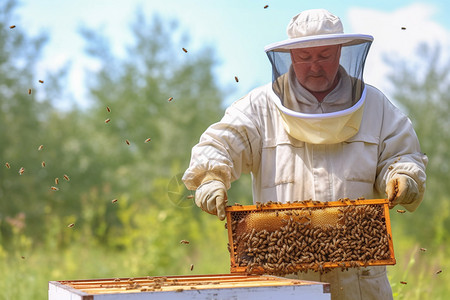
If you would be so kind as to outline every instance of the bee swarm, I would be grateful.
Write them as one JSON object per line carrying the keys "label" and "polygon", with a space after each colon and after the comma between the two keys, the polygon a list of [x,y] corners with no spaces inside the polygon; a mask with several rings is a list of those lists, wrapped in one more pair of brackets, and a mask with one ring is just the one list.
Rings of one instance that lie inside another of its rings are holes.
{"label": "bee swarm", "polygon": [[349,205],[337,207],[330,207],[322,202],[325,206],[303,208],[257,211],[236,211],[231,214],[232,240],[233,249],[229,248],[237,267],[244,267],[247,273],[261,273],[277,275],[283,275],[310,270],[325,272],[334,267],[339,267],[343,270],[352,267],[366,266],[375,261],[389,260],[394,255],[390,253],[389,242],[393,242],[386,228],[383,206],[379,205]]}

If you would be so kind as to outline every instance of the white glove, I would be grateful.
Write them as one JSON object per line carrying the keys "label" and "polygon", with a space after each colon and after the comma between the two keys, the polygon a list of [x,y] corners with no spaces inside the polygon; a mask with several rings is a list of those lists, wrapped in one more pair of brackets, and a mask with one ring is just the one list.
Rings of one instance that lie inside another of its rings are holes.
{"label": "white glove", "polygon": [[225,185],[221,181],[215,180],[203,182],[197,189],[195,195],[195,201],[196,205],[206,212],[215,215],[217,215],[220,220],[224,220],[226,216],[225,209],[226,204],[227,200],[227,194]]}
{"label": "white glove", "polygon": [[[391,209],[398,204],[403,206],[410,211],[414,211],[418,206],[421,200],[419,196],[419,191],[417,183],[413,180],[410,176],[402,174],[398,174],[391,178],[386,187],[386,193],[390,203],[389,205]],[[419,203],[414,203],[418,201]]]}

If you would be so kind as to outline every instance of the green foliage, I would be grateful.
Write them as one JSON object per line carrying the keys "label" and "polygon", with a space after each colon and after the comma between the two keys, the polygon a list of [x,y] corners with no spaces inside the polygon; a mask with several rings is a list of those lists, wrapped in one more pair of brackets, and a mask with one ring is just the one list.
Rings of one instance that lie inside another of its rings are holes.
{"label": "green foliage", "polygon": [[[450,215],[448,211],[448,195],[450,195],[449,175],[450,163],[450,154],[448,150],[450,143],[449,121],[450,107],[450,96],[448,92],[450,88],[450,61],[444,62],[442,60],[440,47],[430,48],[429,46],[423,45],[418,52],[419,63],[412,63],[408,61],[402,61],[398,63],[391,62],[395,67],[390,78],[395,88],[394,98],[405,108],[413,123],[420,141],[422,150],[429,158],[427,169],[427,188],[423,202],[415,214],[407,219],[404,223],[404,229],[408,235],[413,235],[419,240],[428,244],[433,243],[437,246],[450,242]],[[414,227],[407,225],[414,223]]]}
{"label": "green foliage", "polygon": [[[197,208],[180,179],[189,162],[191,149],[206,128],[221,117],[223,92],[216,84],[213,72],[215,64],[214,52],[211,48],[191,49],[188,34],[180,32],[178,24],[154,16],[150,19],[138,12],[131,29],[134,40],[123,58],[113,52],[108,38],[99,31],[87,28],[81,30],[95,67],[87,78],[90,106],[82,109],[74,106],[64,112],[53,105],[57,98],[71,101],[63,89],[68,69],[62,69],[47,75],[43,84],[34,76],[36,64],[47,41],[45,33],[34,38],[26,35],[14,14],[16,0],[0,2],[0,127],[0,232],[0,299],[47,299],[47,281],[76,279],[222,273],[229,273],[229,255],[226,248],[227,236],[223,222]],[[416,214],[392,215],[398,265],[390,269],[390,277],[397,298],[420,299],[419,292],[397,283],[406,279],[434,298],[443,298],[450,293],[445,286],[445,266],[450,266],[448,249],[441,247],[448,239],[447,169],[448,159],[445,149],[447,144],[446,119],[448,80],[447,71],[431,59],[429,74],[421,79],[405,76],[413,74],[405,64],[399,77],[393,79],[400,88],[397,97],[408,109],[414,121],[425,152],[430,156],[428,191],[424,203]],[[230,204],[251,202],[251,177],[245,175],[232,185],[229,195]],[[442,276],[427,276],[437,268],[443,268]],[[418,254],[417,247],[428,247],[427,253]],[[19,23],[11,30],[12,20]],[[18,172],[22,166],[25,170],[21,176]]]}
{"label": "green foliage", "polygon": [[[187,191],[180,179],[189,162],[191,149],[207,126],[219,119],[223,113],[221,106],[222,92],[216,85],[213,73],[215,62],[213,49],[190,49],[187,35],[179,32],[178,25],[155,16],[149,20],[139,12],[131,29],[135,39],[125,58],[113,54],[108,39],[96,30],[84,28],[80,31],[86,39],[87,50],[98,67],[87,77],[91,104],[83,110],[75,106],[62,112],[53,105],[53,100],[66,96],[63,88],[67,69],[47,75],[43,84],[34,75],[35,67],[47,39],[45,35],[29,38],[19,26],[10,30],[15,1],[10,0],[0,6],[0,126],[8,129],[0,131],[0,155],[2,165],[0,171],[0,289],[7,292],[0,294],[0,299],[47,299],[47,281],[83,278],[185,274],[227,273],[229,269],[226,231],[217,217],[203,213],[190,198],[193,192]],[[233,201],[250,201],[249,176],[234,185],[230,195],[237,194]],[[24,167],[23,175],[19,175],[19,167]],[[181,244],[180,240],[189,240],[189,244]],[[3,166],[8,161],[10,168]]]}

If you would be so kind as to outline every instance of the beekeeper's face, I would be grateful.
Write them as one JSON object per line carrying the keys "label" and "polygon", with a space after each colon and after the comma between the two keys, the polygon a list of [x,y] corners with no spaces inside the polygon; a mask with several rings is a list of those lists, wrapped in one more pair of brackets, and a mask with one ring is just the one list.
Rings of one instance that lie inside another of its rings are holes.
{"label": "beekeeper's face", "polygon": [[293,68],[299,83],[304,87],[311,92],[324,92],[329,91],[334,87],[338,80],[337,75],[339,64],[341,45],[333,45],[331,46],[325,46],[294,49],[290,50]]}

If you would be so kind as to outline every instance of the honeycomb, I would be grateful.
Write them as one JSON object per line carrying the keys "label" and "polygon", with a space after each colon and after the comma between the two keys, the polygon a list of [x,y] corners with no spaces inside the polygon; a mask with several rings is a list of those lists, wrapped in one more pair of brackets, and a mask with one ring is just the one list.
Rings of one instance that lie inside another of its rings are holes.
{"label": "honeycomb", "polygon": [[388,211],[387,200],[383,199],[377,200],[339,201],[331,202],[305,201],[301,203],[289,204],[271,203],[266,205],[246,206],[235,206],[227,207],[227,225],[229,236],[229,248],[231,260],[231,272],[259,273],[281,275],[312,269],[316,271],[325,272],[335,267],[348,268],[366,265],[395,264]]}

